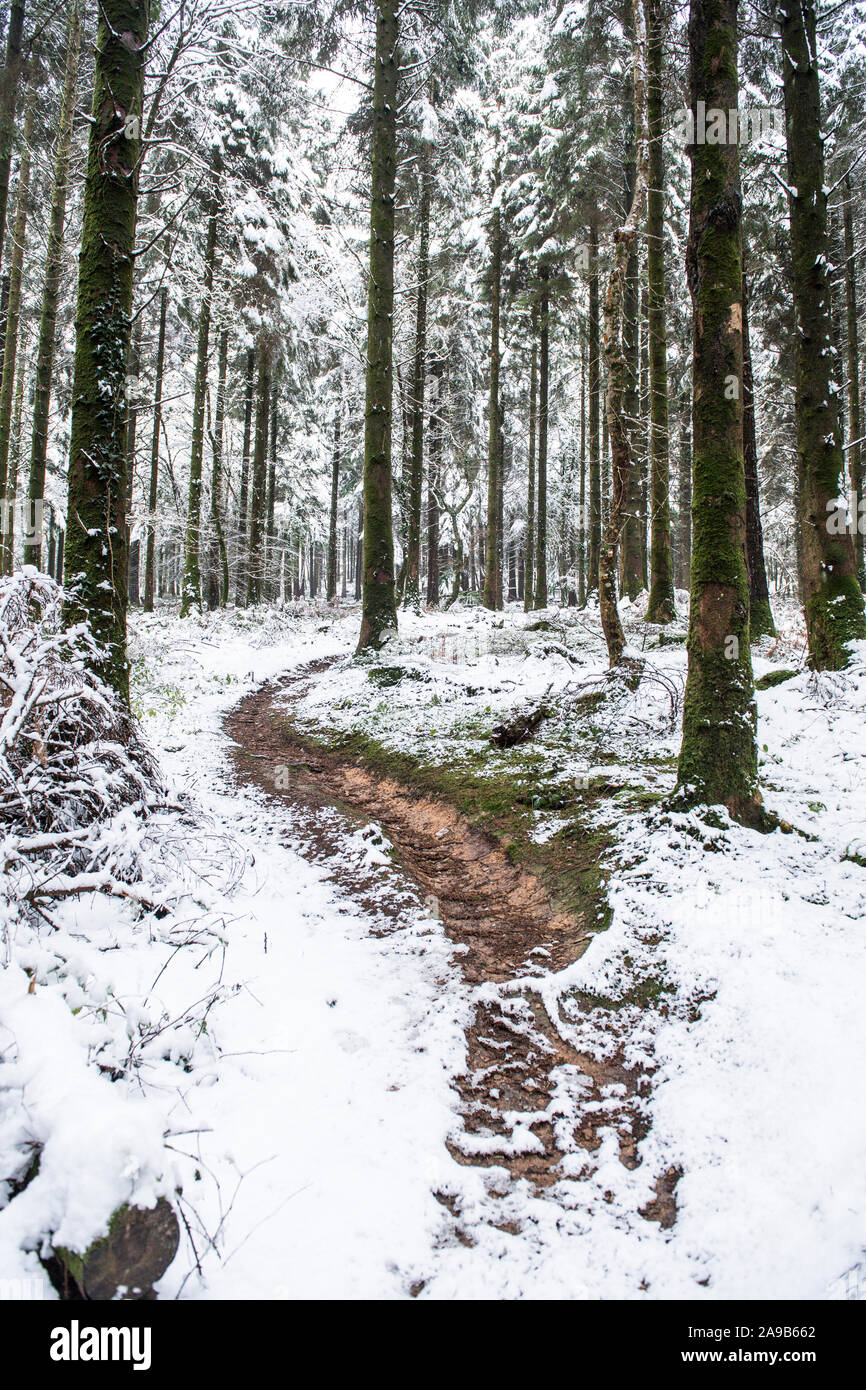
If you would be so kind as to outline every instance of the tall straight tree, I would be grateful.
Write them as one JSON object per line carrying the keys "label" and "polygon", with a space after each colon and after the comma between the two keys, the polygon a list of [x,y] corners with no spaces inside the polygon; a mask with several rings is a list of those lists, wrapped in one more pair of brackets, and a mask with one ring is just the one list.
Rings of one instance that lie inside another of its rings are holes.
{"label": "tall straight tree", "polygon": [[265,570],[264,537],[266,524],[267,484],[268,421],[271,395],[271,348],[263,331],[259,340],[258,354],[255,427],[250,494],[249,569],[247,601],[252,604],[261,602],[265,596]]}
{"label": "tall straight tree", "polygon": [[539,305],[539,386],[538,419],[536,551],[535,560],[534,609],[545,609],[548,603],[547,570],[547,464],[549,421],[549,341],[550,319],[549,269],[546,265],[541,267],[539,273],[541,282]]}
{"label": "tall straight tree", "polygon": [[155,589],[155,526],[159,478],[160,434],[162,426],[162,392],[164,368],[168,293],[167,286],[163,285],[160,295],[160,309],[155,374],[151,450],[151,462],[148,501],[148,515],[145,558],[144,610],[151,613],[154,609]]}
{"label": "tall straight tree", "polygon": [[750,606],[750,641],[754,643],[762,635],[776,635],[770,604],[763,545],[763,531],[761,519],[754,389],[750,335],[750,308],[747,280],[745,271],[746,249],[743,245],[744,268],[742,298],[743,340],[743,396],[744,462],[746,493],[746,524]]}
{"label": "tall straight tree", "polygon": [[647,615],[647,621],[664,624],[675,618],[675,605],[671,549],[667,358],[665,306],[664,221],[665,176],[662,126],[663,104],[663,58],[664,28],[662,0],[647,0],[647,120],[649,143],[649,179],[647,213],[647,258],[650,424],[649,442],[650,542],[650,588]]}
{"label": "tall straight tree", "polygon": [[527,512],[526,538],[525,542],[524,609],[528,612],[534,608],[534,564],[535,518],[536,455],[537,400],[537,311],[534,303],[531,315],[531,333],[528,467]]}
{"label": "tall straight tree", "polygon": [[339,401],[335,414],[331,477],[326,597],[330,602],[336,598],[337,586],[337,546],[338,538],[337,531],[339,488],[341,457],[341,405]]}
{"label": "tall straight tree", "polygon": [[251,448],[253,411],[255,388],[256,351],[254,347],[249,347],[246,353],[244,381],[244,414],[243,437],[237,520],[237,567],[235,600],[238,605],[246,604],[248,588],[249,470]]}
{"label": "tall straight tree", "polygon": [[11,451],[13,436],[13,418],[21,309],[23,269],[28,217],[30,206],[31,144],[35,88],[30,87],[19,168],[15,218],[13,228],[2,379],[0,386],[0,505],[6,508],[0,548],[0,573],[11,574],[13,558],[13,521],[16,498],[17,464],[13,474],[11,466]]}
{"label": "tall straight tree", "polygon": [[848,662],[850,641],[866,636],[863,599],[858,580],[853,540],[847,529],[832,523],[846,485],[839,386],[841,375],[832,333],[827,224],[827,192],[825,188],[815,9],[812,0],[779,0],[786,121],[788,189],[794,299],[797,317],[796,410],[804,601],[810,664],[816,669],[839,669]]}
{"label": "tall straight tree", "polygon": [[420,162],[419,247],[417,267],[416,322],[412,380],[411,419],[411,450],[409,476],[406,556],[403,583],[403,605],[418,608],[420,601],[420,570],[424,449],[427,309],[430,266],[429,261],[430,221],[432,179],[430,166],[431,154],[429,144],[425,144]]}
{"label": "tall straight tree", "polygon": [[488,418],[487,525],[483,604],[489,609],[495,610],[502,607],[502,580],[500,564],[499,506],[501,493],[502,452],[501,445],[500,356],[500,326],[502,259],[502,231],[500,206],[497,201],[492,214],[490,283],[491,295],[491,321],[490,372]]}
{"label": "tall straight tree", "polygon": [[864,490],[863,448],[861,436],[861,407],[859,373],[860,363],[858,328],[858,303],[852,208],[852,185],[849,171],[844,180],[843,220],[846,301],[849,445],[849,473],[851,493],[855,500],[855,512],[858,526],[855,542],[860,588],[866,591],[866,514],[856,511],[863,506]]}
{"label": "tall straight tree", "polygon": [[[32,507],[42,507],[44,496],[51,386],[56,338],[70,153],[77,86],[77,76],[81,34],[81,0],[73,0],[69,15],[65,70],[53,180],[35,380],[28,498]],[[24,548],[24,563],[39,567],[41,563],[41,538],[35,536]]]}
{"label": "tall straight tree", "polygon": [[374,81],[373,86],[370,237],[368,299],[364,461],[364,506],[362,616],[357,652],[379,648],[397,626],[392,509],[392,423],[395,193],[397,129],[398,43],[399,0],[376,0],[376,38]]}
{"label": "tall straight tree", "polygon": [[130,342],[135,234],[141,149],[142,93],[150,0],[101,0],[96,45],[94,88],[84,195],[76,322],[76,338],[64,568],[71,597],[66,615],[71,622],[87,617],[102,651],[97,666],[106,681],[128,700],[128,666],[126,654],[126,503],[127,481],[125,374]]}
{"label": "tall straight tree", "polygon": [[594,219],[590,221],[589,238],[588,350],[589,434],[589,548],[587,590],[588,595],[597,590],[602,523],[602,490],[600,440],[600,408],[601,378],[599,312],[598,241],[597,224]]}
{"label": "tall straight tree", "polygon": [[[756,716],[749,636],[749,602],[746,554],[746,504],[743,453],[741,204],[738,143],[690,143],[691,175],[690,219],[686,269],[693,302],[693,521],[688,666],[678,784],[685,803],[724,804],[733,816],[747,818],[758,810]],[[736,111],[738,103],[737,0],[691,0],[689,25],[690,101],[693,121],[699,101],[709,110]]]}
{"label": "tall straight tree", "polygon": [[15,118],[18,88],[22,66],[22,44],[25,9],[25,0],[11,0],[8,23],[5,63],[0,75],[0,265],[2,260],[6,229],[8,197],[11,163],[15,132]]}
{"label": "tall straight tree", "polygon": [[228,328],[223,328],[219,338],[216,400],[212,436],[212,462],[210,496],[210,532],[207,595],[208,608],[212,610],[227,603],[229,582],[228,556],[225,538],[223,518],[223,443],[229,333]]}
{"label": "tall straight tree", "polygon": [[625,218],[615,235],[613,261],[605,297],[604,318],[604,352],[608,370],[607,379],[606,414],[611,455],[611,501],[599,559],[598,578],[600,615],[610,666],[614,667],[623,659],[625,638],[618,610],[616,584],[619,543],[630,500],[634,495],[635,456],[626,408],[630,374],[630,337],[626,314],[627,295],[638,229],[642,216],[648,177],[648,157],[646,133],[645,56],[645,23],[640,0],[633,0],[633,69],[632,86],[636,156],[634,177],[630,202]]}
{"label": "tall straight tree", "polygon": [[202,482],[209,346],[214,270],[216,256],[218,205],[215,181],[208,198],[202,297],[200,306],[190,452],[189,488],[183,585],[181,594],[180,617],[187,616],[193,607],[201,609],[201,579],[200,575]]}

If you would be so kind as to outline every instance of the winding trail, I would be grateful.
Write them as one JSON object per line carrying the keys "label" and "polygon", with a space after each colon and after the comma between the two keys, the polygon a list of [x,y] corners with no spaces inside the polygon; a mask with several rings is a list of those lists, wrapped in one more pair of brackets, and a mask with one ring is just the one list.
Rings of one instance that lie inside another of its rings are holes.
{"label": "winding trail", "polygon": [[[323,812],[335,809],[351,824],[378,823],[393,846],[398,865],[441,921],[475,997],[474,1017],[467,1031],[467,1066],[458,1080],[462,1126],[453,1134],[448,1148],[458,1163],[506,1170],[513,1184],[525,1179],[540,1196],[562,1179],[564,1155],[583,1152],[587,1174],[606,1131],[615,1133],[621,1165],[636,1168],[651,1077],[624,1065],[621,1044],[606,1048],[604,1062],[577,1050],[562,1036],[561,1020],[550,1016],[535,981],[565,968],[583,954],[592,939],[581,918],[560,910],[535,875],[511,863],[503,846],[475,827],[451,805],[365,767],[360,761],[306,743],[286,717],[291,708],[327,670],[333,660],[321,660],[260,687],[231,710],[225,720],[236,779],[291,805],[311,857],[325,863],[336,884],[364,908],[370,905],[370,882],[341,860],[339,838],[346,826]],[[658,1176],[653,1199],[639,1214],[668,1228],[676,1218],[676,1170]],[[565,1137],[557,1103],[564,1079],[580,1102],[577,1122]],[[466,1246],[475,1242],[454,1195],[435,1193],[453,1219],[455,1236]],[[383,933],[400,930],[401,908],[394,900],[380,929]],[[518,1234],[492,1203],[484,1218],[498,1229]],[[378,900],[374,906],[381,920],[384,905]]]}

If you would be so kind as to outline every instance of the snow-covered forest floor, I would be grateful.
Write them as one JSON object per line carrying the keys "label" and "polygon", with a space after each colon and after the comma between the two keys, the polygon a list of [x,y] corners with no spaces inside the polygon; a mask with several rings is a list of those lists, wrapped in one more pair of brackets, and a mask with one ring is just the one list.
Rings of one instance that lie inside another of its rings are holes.
{"label": "snow-covered forest floor", "polygon": [[[133,834],[168,910],[156,914],[100,895],[61,904],[50,929],[6,927],[0,983],[0,1156],[22,1174],[37,1145],[40,1171],[27,1185],[0,1193],[0,1264],[6,1274],[38,1278],[40,1243],[86,1245],[120,1202],[175,1198],[185,1227],[179,1254],[158,1289],[162,1298],[428,1297],[439,1298],[827,1298],[866,1249],[865,1110],[858,1060],[866,1050],[863,992],[866,919],[866,643],[844,674],[801,674],[758,692],[762,793],[783,827],[770,835],[671,811],[686,651],[623,605],[630,647],[647,661],[640,687],[609,683],[596,612],[570,610],[402,614],[400,634],[376,663],[352,662],[358,612],[306,605],[184,620],[166,611],[132,619],[133,707],[177,797],[144,832],[119,816],[114,834]],[[555,943],[534,949],[516,973],[484,980],[460,968],[468,949],[447,932],[434,900],[412,883],[379,826],[340,810],[293,800],[291,765],[262,766],[258,786],[241,778],[222,720],[245,694],[317,662],[294,686],[274,687],[273,714],[314,746],[425,788],[499,836],[516,862],[553,873],[591,842],[592,864],[562,890],[589,938],[579,958],[558,964]],[[538,1110],[490,1128],[466,1103],[467,1030],[480,1006],[497,1007],[518,1032],[532,1032],[534,999],[560,1038]],[[804,646],[796,610],[777,607],[782,638],[755,648],[755,676],[800,667]],[[502,719],[541,701],[547,715],[527,741],[500,751],[489,738]],[[519,1161],[542,1150],[541,1133],[551,1134],[558,1167],[546,1185],[520,1175]],[[621,1067],[633,1083],[589,1087],[579,1057]],[[621,1161],[630,1127],[632,1162]]]}

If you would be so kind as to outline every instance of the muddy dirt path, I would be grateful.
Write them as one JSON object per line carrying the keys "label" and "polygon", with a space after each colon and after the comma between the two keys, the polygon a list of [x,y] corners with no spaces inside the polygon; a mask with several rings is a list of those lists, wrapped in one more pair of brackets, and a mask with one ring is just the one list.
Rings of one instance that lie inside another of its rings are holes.
{"label": "muddy dirt path", "polygon": [[[623,1065],[619,1048],[604,1063],[574,1049],[563,1037],[557,1020],[549,1016],[533,979],[564,968],[582,954],[592,940],[581,918],[558,909],[536,876],[512,864],[503,847],[445,802],[365,768],[359,761],[306,743],[289,724],[291,707],[332,663],[320,660],[264,686],[242,700],[225,719],[237,779],[289,804],[299,824],[306,853],[327,865],[337,884],[366,908],[372,880],[341,862],[340,839],[348,823],[378,823],[393,846],[399,866],[441,919],[469,985],[481,987],[467,1036],[467,1070],[458,1080],[462,1106],[462,1128],[448,1145],[459,1163],[506,1169],[513,1181],[528,1180],[539,1195],[560,1180],[564,1151],[581,1150],[589,1157],[600,1147],[603,1129],[616,1132],[622,1165],[635,1168],[649,1078]],[[572,1075],[572,1088],[581,1091],[581,1116],[564,1144],[555,1109],[557,1070],[565,1066]],[[667,1227],[674,1222],[676,1174],[670,1172],[656,1182],[657,1197],[640,1214]],[[472,1236],[449,1194],[436,1194],[454,1219],[456,1237],[471,1245]],[[389,921],[382,922],[381,931],[399,930],[401,909],[392,901]],[[612,1107],[609,1088],[615,1087],[621,1099]],[[340,816],[322,814],[335,807]]]}

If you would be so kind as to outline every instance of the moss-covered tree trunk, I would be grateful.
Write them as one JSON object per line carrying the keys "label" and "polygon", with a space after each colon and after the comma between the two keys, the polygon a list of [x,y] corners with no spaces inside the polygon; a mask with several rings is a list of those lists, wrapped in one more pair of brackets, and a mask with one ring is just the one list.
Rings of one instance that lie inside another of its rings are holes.
{"label": "moss-covered tree trunk", "polygon": [[[81,34],[81,6],[75,2],[69,15],[64,83],[61,103],[51,201],[34,391],[28,500],[33,513],[43,508],[52,375],[56,338],[70,152],[77,87],[77,76]],[[41,567],[41,537],[36,537],[24,547],[24,564]]]}
{"label": "moss-covered tree trunk", "polygon": [[858,299],[852,211],[852,188],[849,172],[844,182],[843,218],[847,335],[848,405],[849,437],[849,475],[851,491],[856,511],[852,519],[857,529],[854,540],[860,586],[866,591],[866,510],[858,510],[864,506],[864,487],[863,450],[861,433],[860,362],[858,324]]}
{"label": "moss-covered tree trunk", "polygon": [[589,408],[589,546],[587,589],[589,595],[597,589],[602,523],[602,494],[600,440],[600,390],[601,384],[600,353],[598,256],[598,235],[595,220],[590,223],[589,236],[588,372]]}
{"label": "moss-covered tree trunk", "polygon": [[250,498],[249,569],[247,602],[251,604],[262,602],[265,596],[265,548],[268,430],[268,423],[271,388],[270,348],[263,332],[258,349],[258,358],[255,425]]}
{"label": "moss-covered tree trunk", "polygon": [[405,566],[403,582],[403,603],[417,609],[420,601],[420,566],[423,486],[427,317],[431,191],[430,150],[425,146],[420,165],[419,246],[417,265],[417,282],[415,337],[412,380],[411,419],[411,452],[407,506],[407,536]]}
{"label": "moss-covered tree trunk", "polygon": [[587,537],[586,516],[586,492],[587,470],[586,439],[586,401],[587,389],[585,352],[582,345],[581,352],[581,405],[580,450],[579,509],[577,544],[578,589],[577,594],[578,606],[583,607],[586,601],[586,541]]}
{"label": "moss-covered tree trunk", "polygon": [[201,507],[205,422],[213,280],[216,255],[218,203],[215,188],[209,196],[203,279],[203,288],[199,319],[190,454],[189,488],[185,550],[184,575],[179,616],[187,616],[193,608],[201,610],[201,581],[200,566],[201,544]]}
{"label": "moss-covered tree trunk", "polygon": [[612,267],[605,298],[604,319],[604,352],[607,369],[606,415],[611,454],[611,501],[599,561],[598,579],[600,615],[611,668],[621,661],[626,645],[617,603],[617,564],[619,543],[633,490],[634,460],[626,403],[629,378],[629,344],[626,302],[630,271],[646,194],[648,163],[646,132],[645,55],[645,30],[639,0],[634,0],[633,11],[634,53],[632,83],[636,153],[635,173],[630,204],[624,221],[616,232]]}
{"label": "moss-covered tree trunk", "polygon": [[692,404],[690,392],[684,384],[679,398],[679,449],[677,506],[678,510],[677,535],[677,583],[679,588],[688,590],[690,583],[691,551],[691,496],[692,474],[691,429]]}
{"label": "moss-covered tree trunk", "polygon": [[18,89],[22,68],[22,42],[25,13],[25,0],[11,0],[8,22],[5,63],[0,75],[0,265],[2,261],[5,240],[10,174],[15,131],[15,119]]}
{"label": "moss-covered tree trunk", "polygon": [[534,580],[535,512],[537,408],[537,313],[534,305],[531,316],[531,343],[530,366],[528,470],[527,507],[527,517],[524,556],[524,608],[526,612],[533,610],[535,589]]}
{"label": "moss-covered tree trunk", "polygon": [[397,626],[395,591],[392,504],[392,434],[394,255],[398,63],[398,0],[376,0],[376,33],[371,174],[370,267],[368,286],[368,320],[364,459],[364,536],[361,628],[357,651],[380,648]]}
{"label": "moss-covered tree trunk", "polygon": [[126,654],[126,518],[125,377],[130,339],[136,217],[141,148],[142,96],[149,0],[102,0],[99,13],[79,271],[65,559],[66,583],[72,595],[67,616],[71,622],[87,616],[103,652],[98,663],[101,674],[124,698],[128,698],[128,668]]}
{"label": "moss-covered tree trunk", "polygon": [[158,499],[160,434],[162,426],[162,392],[164,368],[168,290],[164,285],[160,294],[160,308],[154,391],[154,403],[152,429],[145,562],[144,610],[151,613],[154,609],[155,587],[155,556],[156,512]]}
{"label": "moss-covered tree trunk", "polygon": [[429,455],[427,501],[427,603],[433,607],[438,607],[440,584],[440,504],[439,491],[441,484],[440,474],[443,430],[444,426],[443,420],[442,381],[445,365],[441,358],[434,358],[431,367],[431,406],[428,424],[429,442]]}
{"label": "moss-covered tree trunk", "polygon": [[276,544],[275,517],[277,453],[279,428],[279,392],[278,387],[275,383],[272,387],[269,421],[270,439],[268,455],[266,498],[265,597],[272,601],[276,594],[277,573],[275,564]]}
{"label": "moss-covered tree trunk", "polygon": [[[743,455],[741,203],[738,144],[695,143],[689,147],[692,170],[687,272],[693,305],[693,519],[688,666],[678,784],[685,803],[725,804],[731,814],[743,818],[754,812],[757,800],[756,718],[749,638],[749,602],[746,557],[746,505]],[[689,31],[691,111],[702,101],[707,109],[736,110],[738,103],[737,38],[737,0],[691,0]]]}
{"label": "moss-covered tree trunk", "polygon": [[863,597],[858,581],[853,540],[846,528],[833,524],[846,485],[839,390],[840,366],[832,334],[829,273],[829,256],[815,12],[812,0],[780,0],[779,10],[782,45],[793,284],[797,321],[796,411],[803,557],[803,589],[810,664],[817,669],[839,669],[848,662],[850,641],[866,636]]}
{"label": "moss-covered tree trunk", "polygon": [[338,540],[337,529],[340,468],[341,462],[341,422],[340,409],[338,404],[334,424],[334,439],[332,455],[327,572],[327,583],[326,596],[329,601],[336,599],[337,585],[337,546]]}
{"label": "moss-covered tree trunk", "polygon": [[31,145],[35,89],[31,85],[19,166],[15,217],[12,236],[13,243],[10,267],[10,278],[2,377],[0,385],[0,505],[3,509],[3,527],[0,539],[0,573],[11,574],[13,559],[13,533],[16,490],[9,468],[13,429],[13,414],[19,341],[24,256],[30,201]]}
{"label": "moss-covered tree trunk", "polygon": [[661,0],[647,0],[647,120],[649,143],[649,181],[647,211],[647,259],[650,435],[649,440],[650,503],[650,587],[647,614],[648,621],[664,624],[674,621],[675,606],[671,547],[667,356],[665,301],[664,233],[665,172],[663,144],[663,59],[664,25]]}
{"label": "moss-covered tree trunk", "polygon": [[743,396],[744,464],[746,495],[746,526],[750,605],[750,639],[753,643],[762,635],[776,635],[770,603],[763,546],[763,531],[761,519],[754,391],[749,325],[749,302],[747,280],[745,272],[745,245],[742,297],[743,323]]}
{"label": "moss-covered tree trunk", "polygon": [[[623,513],[618,557],[621,592],[633,601],[644,588],[644,564],[642,531],[641,454],[639,375],[639,298],[637,238],[630,245],[622,297],[622,339],[624,374],[622,407],[629,448],[626,497]],[[624,85],[627,103],[625,118],[627,134],[626,156],[623,168],[623,220],[628,218],[635,190],[636,164],[633,78]]]}
{"label": "moss-covered tree trunk", "polygon": [[228,555],[225,538],[223,516],[223,443],[229,331],[223,327],[219,339],[216,396],[211,444],[212,456],[210,495],[210,528],[207,583],[207,605],[210,611],[227,602],[229,582]]}
{"label": "moss-covered tree trunk", "polygon": [[501,482],[500,336],[502,237],[501,232],[501,213],[498,203],[493,212],[491,228],[491,256],[490,277],[491,311],[490,370],[488,419],[487,526],[483,603],[488,609],[495,610],[502,607],[502,579],[500,567],[499,505]]}

